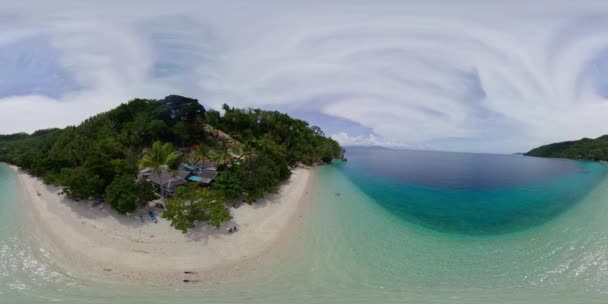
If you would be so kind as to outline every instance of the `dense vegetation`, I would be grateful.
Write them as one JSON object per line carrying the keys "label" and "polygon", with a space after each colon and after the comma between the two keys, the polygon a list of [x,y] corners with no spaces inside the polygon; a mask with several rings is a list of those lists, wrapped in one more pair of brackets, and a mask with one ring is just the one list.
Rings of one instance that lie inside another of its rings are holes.
{"label": "dense vegetation", "polygon": [[225,199],[217,192],[206,188],[202,188],[194,184],[188,184],[187,186],[178,188],[174,197],[172,197],[163,216],[171,221],[172,224],[175,228],[185,232],[194,225],[196,221],[207,222],[218,229],[222,223],[232,218],[228,210],[225,206]]}
{"label": "dense vegetation", "polygon": [[600,161],[601,160],[608,161],[608,134],[594,139],[585,138],[575,141],[568,141],[546,145],[533,149],[525,154],[531,156],[563,158]]}
{"label": "dense vegetation", "polygon": [[315,126],[310,127],[305,121],[294,119],[285,114],[274,111],[265,111],[257,109],[236,109],[223,105],[224,115],[220,116],[219,112],[213,110],[207,111],[207,118],[211,125],[228,133],[241,142],[250,143],[254,148],[279,156],[291,165],[300,162],[310,165],[320,161],[329,162],[340,153],[341,149],[337,142],[327,138],[321,129]]}
{"label": "dense vegetation", "polygon": [[175,169],[182,162],[195,164],[211,160],[218,164],[219,175],[215,183],[208,189],[195,189],[190,186],[180,188],[168,202],[165,217],[172,221],[173,226],[184,231],[199,221],[218,226],[230,217],[225,205],[241,198],[251,202],[277,190],[280,183],[290,177],[290,167],[300,164],[311,165],[328,162],[344,153],[337,142],[325,136],[320,129],[282,113],[255,109],[237,109],[224,105],[223,114],[214,110],[207,110],[194,99],[173,95],[160,100],[136,99],[88,119],[79,125],[60,129],[42,130],[29,134],[0,135],[0,161],[14,164],[43,179],[46,183],[61,185],[64,194],[75,200],[103,199],[120,213],[130,213],[158,197],[151,192],[151,185],[136,181],[138,170],[145,167],[154,171]]}
{"label": "dense vegetation", "polygon": [[123,175],[114,179],[112,183],[105,189],[104,197],[108,204],[121,213],[125,213],[132,212],[137,209],[144,206],[148,202],[156,199],[155,189],[151,183],[143,181],[136,182],[133,178]]}

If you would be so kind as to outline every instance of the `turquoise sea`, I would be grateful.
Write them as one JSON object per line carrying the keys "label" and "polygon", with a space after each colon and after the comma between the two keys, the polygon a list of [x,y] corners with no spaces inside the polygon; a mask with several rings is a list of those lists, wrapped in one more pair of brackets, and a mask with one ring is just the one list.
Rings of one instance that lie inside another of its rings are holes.
{"label": "turquoise sea", "polygon": [[84,278],[74,278],[57,267],[29,236],[23,220],[21,206],[14,175],[7,167],[0,165],[0,303],[47,303],[51,301],[73,303],[608,303],[608,167],[599,163],[502,155],[353,149],[348,152],[349,161],[314,169],[314,191],[306,211],[306,225],[295,232],[284,250],[272,253],[270,261],[246,276],[220,282],[204,282],[182,288],[130,287],[88,281]]}

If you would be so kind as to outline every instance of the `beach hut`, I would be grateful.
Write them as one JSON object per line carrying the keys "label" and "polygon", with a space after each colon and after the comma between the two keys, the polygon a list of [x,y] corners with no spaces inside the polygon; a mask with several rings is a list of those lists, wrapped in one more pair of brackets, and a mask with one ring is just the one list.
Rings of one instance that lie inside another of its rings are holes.
{"label": "beach hut", "polygon": [[180,171],[176,172],[175,176],[176,176],[183,179],[187,179],[187,177],[191,175],[191,172],[187,171]]}
{"label": "beach hut", "polygon": [[218,175],[218,173],[217,171],[207,170],[203,170],[199,175],[201,179],[200,182],[203,185],[210,185],[215,179]]}
{"label": "beach hut", "polygon": [[207,160],[206,160],[204,161],[203,161],[200,167],[201,170],[212,171],[217,171],[217,165],[215,162]]}
{"label": "beach hut", "polygon": [[212,184],[212,183],[218,175],[218,171],[210,171],[202,170],[204,171],[199,171],[195,174],[193,174],[189,175],[186,179],[191,182],[195,182],[200,184],[204,186],[208,186]]}
{"label": "beach hut", "polygon": [[190,172],[179,171],[175,174],[171,173],[166,170],[162,170],[157,173],[150,173],[147,180],[157,187],[157,189],[163,189],[167,195],[171,196],[175,193],[175,189],[180,186],[185,184],[188,182],[186,179],[190,174]]}

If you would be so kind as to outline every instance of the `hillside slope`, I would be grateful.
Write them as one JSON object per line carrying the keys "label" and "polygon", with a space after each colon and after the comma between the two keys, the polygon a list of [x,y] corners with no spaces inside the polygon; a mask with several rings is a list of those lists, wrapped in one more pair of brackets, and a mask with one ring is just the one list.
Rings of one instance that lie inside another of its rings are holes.
{"label": "hillside slope", "polygon": [[587,160],[599,161],[602,160],[608,160],[608,134],[594,139],[585,138],[575,141],[569,141],[550,144],[538,147],[529,151],[524,155],[542,157],[563,158]]}

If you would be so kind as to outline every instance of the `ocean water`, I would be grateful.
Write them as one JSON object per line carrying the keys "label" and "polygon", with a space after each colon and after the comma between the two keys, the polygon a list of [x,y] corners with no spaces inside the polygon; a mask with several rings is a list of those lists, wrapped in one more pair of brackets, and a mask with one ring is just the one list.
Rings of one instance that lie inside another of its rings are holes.
{"label": "ocean water", "polygon": [[5,167],[0,167],[0,303],[46,303],[50,301],[69,303],[428,303],[608,303],[608,183],[606,166],[598,163],[555,160],[514,156],[374,150],[351,150],[348,155],[349,161],[315,169],[313,196],[306,209],[306,225],[294,233],[283,250],[271,254],[268,262],[249,274],[224,282],[207,282],[182,288],[134,287],[89,282],[84,278],[74,278],[54,266],[51,259],[30,239],[20,216],[19,200],[13,174]]}
{"label": "ocean water", "polygon": [[606,172],[606,166],[600,163],[527,157],[516,155],[502,155],[434,152],[356,149],[349,154],[350,162],[339,166],[358,187],[388,210],[409,221],[434,229],[450,233],[481,234],[491,234],[506,233],[535,226],[551,219],[575,205],[601,181]]}

